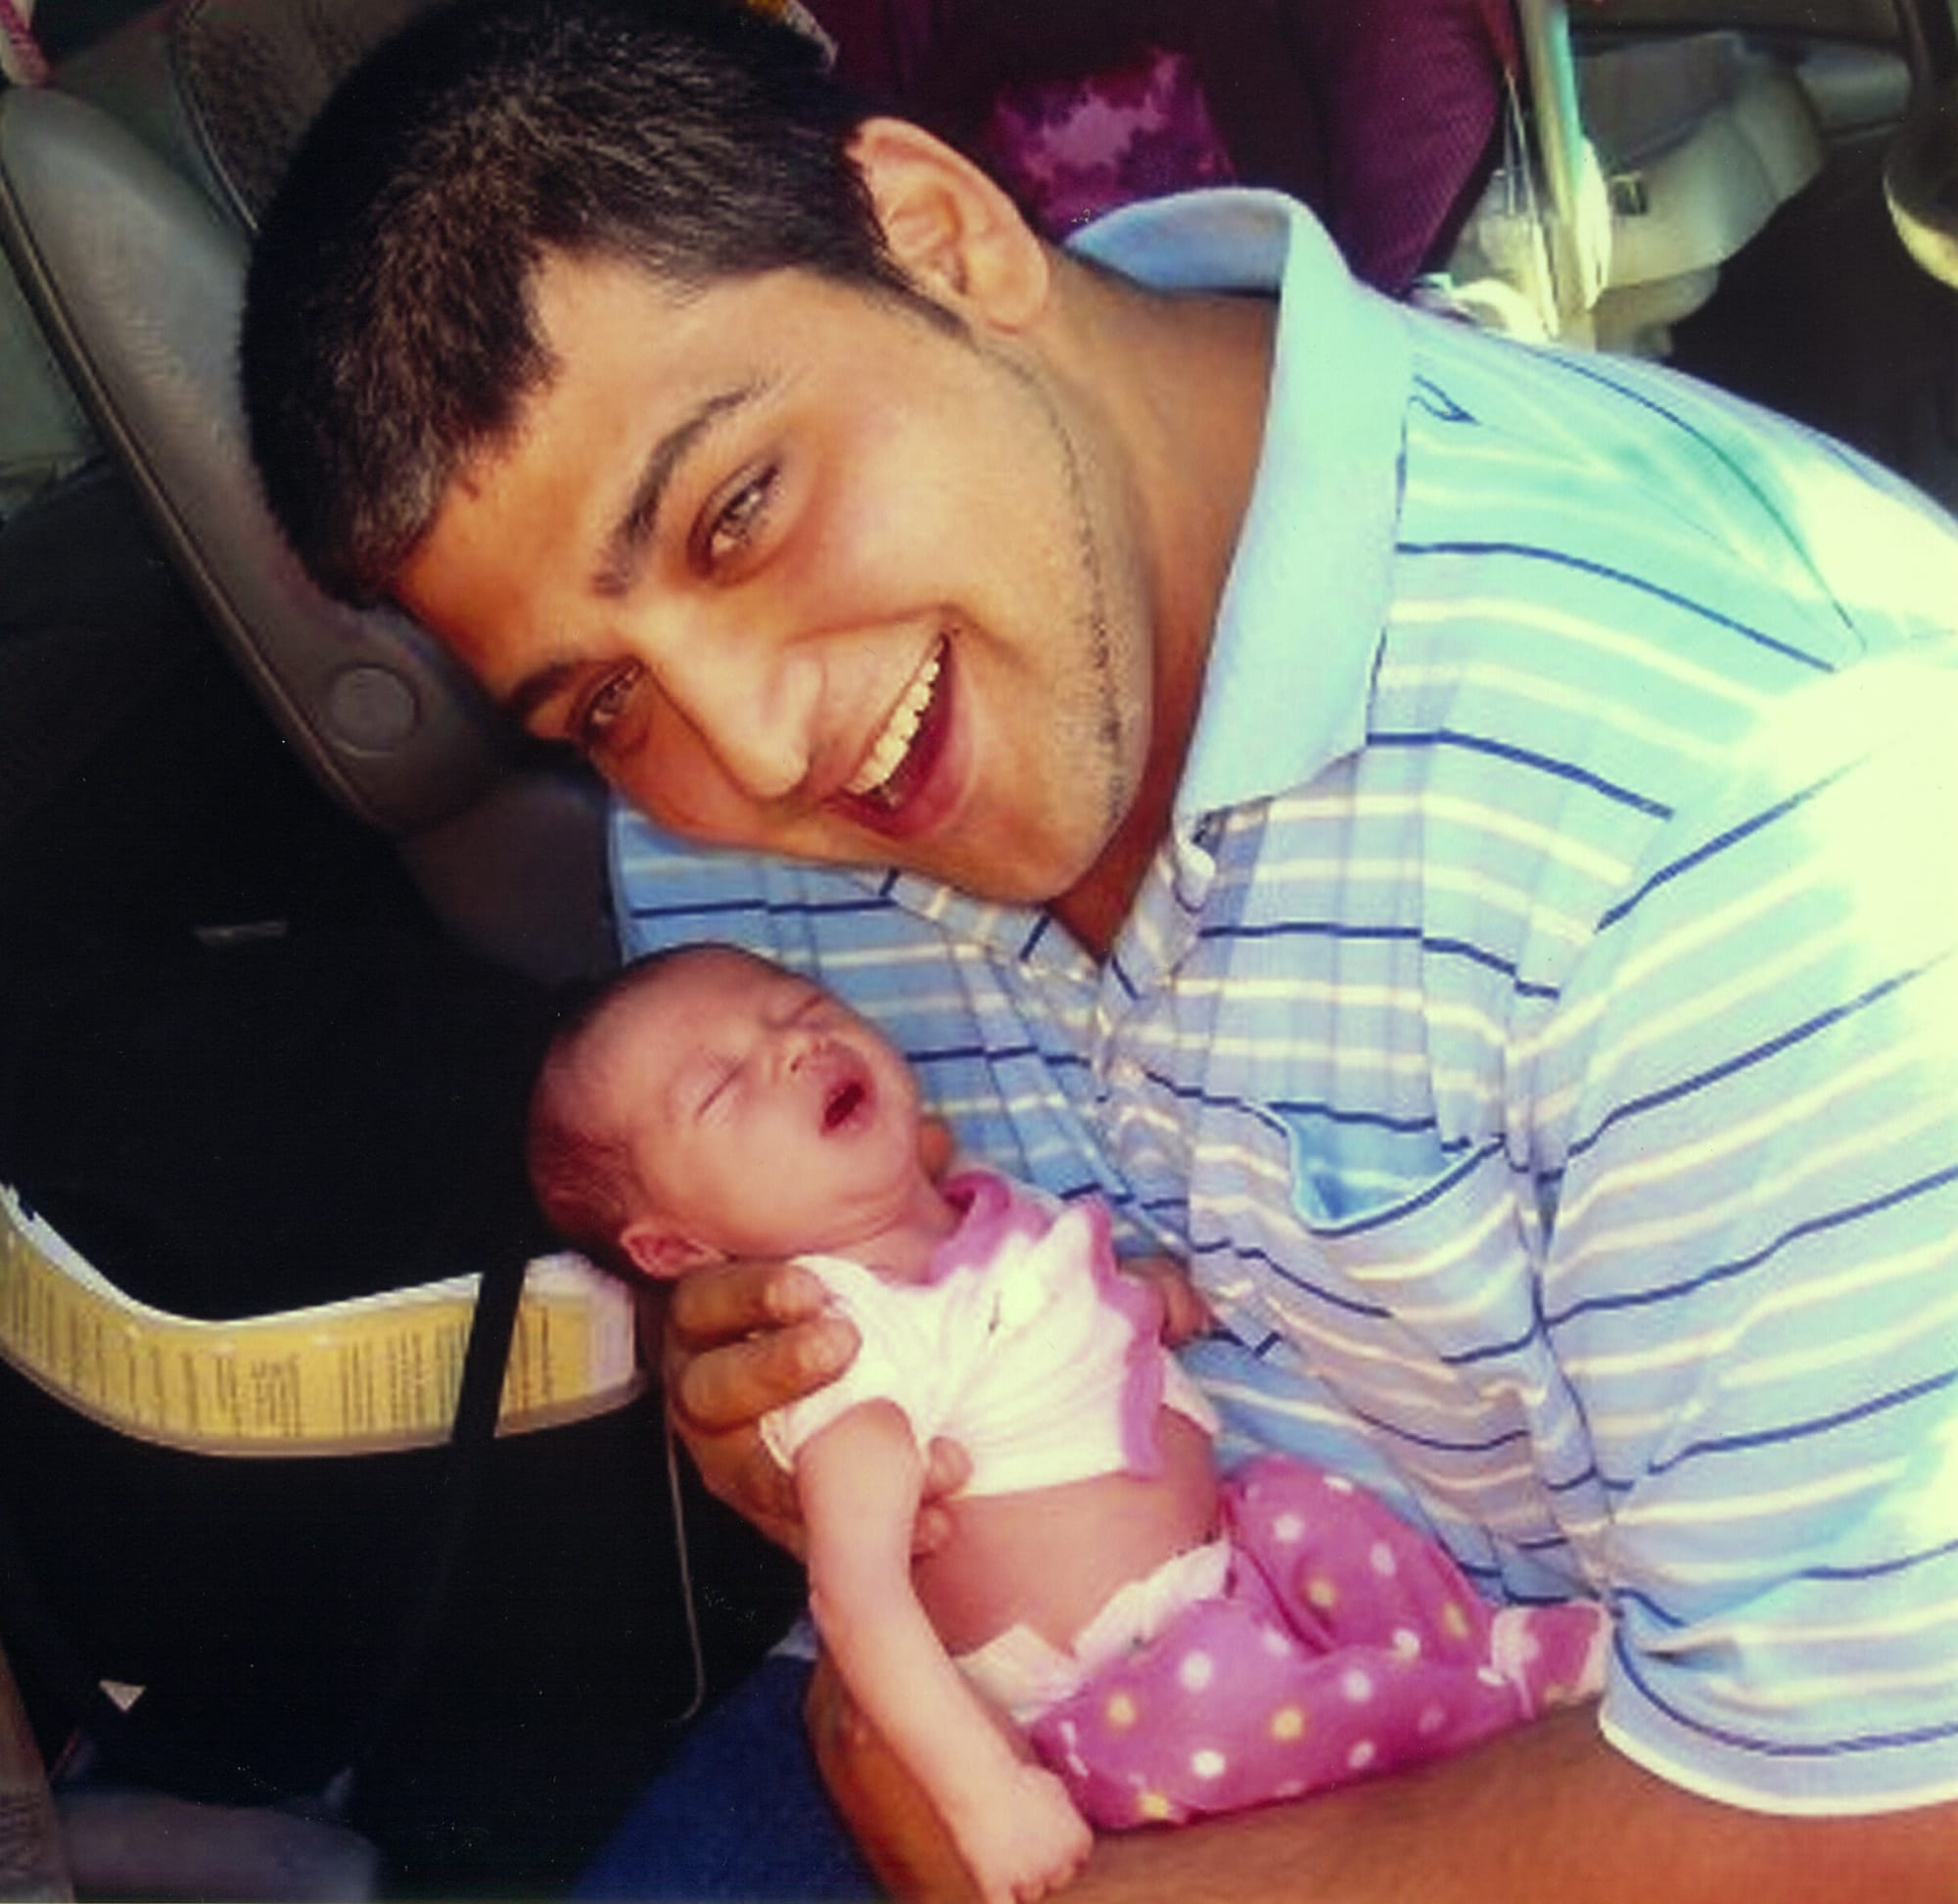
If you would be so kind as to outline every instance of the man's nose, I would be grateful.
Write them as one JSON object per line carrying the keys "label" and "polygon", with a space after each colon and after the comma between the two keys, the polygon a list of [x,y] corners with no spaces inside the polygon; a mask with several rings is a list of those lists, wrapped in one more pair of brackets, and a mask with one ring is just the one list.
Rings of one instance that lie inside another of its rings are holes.
{"label": "man's nose", "polygon": [[816,657],[759,631],[714,627],[692,630],[663,658],[655,671],[662,693],[695,732],[725,775],[752,801],[772,803],[792,796],[809,775],[816,742],[815,727],[820,696],[820,669]]}

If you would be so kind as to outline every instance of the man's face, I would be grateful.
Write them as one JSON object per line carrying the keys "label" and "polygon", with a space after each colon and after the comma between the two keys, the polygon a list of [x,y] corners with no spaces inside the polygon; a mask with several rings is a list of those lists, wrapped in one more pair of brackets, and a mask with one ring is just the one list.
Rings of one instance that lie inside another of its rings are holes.
{"label": "man's face", "polygon": [[585,1081],[600,1127],[624,1134],[646,1203],[639,1215],[719,1255],[762,1257],[849,1248],[876,1235],[909,1211],[923,1179],[918,1159],[919,1106],[911,1072],[884,1039],[839,1000],[805,979],[725,948],[709,948],[681,953],[614,1003],[591,1035],[598,1041]]}
{"label": "man's face", "polygon": [[650,816],[690,837],[825,860],[901,865],[998,899],[1057,897],[1092,869],[1139,787],[1149,746],[1151,669],[1143,587],[1094,419],[1014,337],[947,331],[899,302],[789,270],[678,294],[631,263],[552,256],[539,269],[534,301],[557,371],[526,406],[517,435],[462,473],[401,579],[398,593],[537,734],[571,741]]}

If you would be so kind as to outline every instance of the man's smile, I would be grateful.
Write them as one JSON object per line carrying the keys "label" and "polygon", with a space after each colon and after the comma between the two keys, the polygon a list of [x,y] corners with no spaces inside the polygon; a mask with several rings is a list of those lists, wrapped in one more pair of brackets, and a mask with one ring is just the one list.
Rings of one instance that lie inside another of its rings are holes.
{"label": "man's smile", "polygon": [[886,837],[906,837],[931,823],[942,801],[921,798],[944,755],[954,700],[950,643],[942,634],[905,686],[855,773],[842,789],[840,803],[853,820]]}
{"label": "man's smile", "polygon": [[907,759],[932,698],[945,647],[941,638],[909,682],[862,765],[844,790],[854,796],[863,796],[884,790]]}

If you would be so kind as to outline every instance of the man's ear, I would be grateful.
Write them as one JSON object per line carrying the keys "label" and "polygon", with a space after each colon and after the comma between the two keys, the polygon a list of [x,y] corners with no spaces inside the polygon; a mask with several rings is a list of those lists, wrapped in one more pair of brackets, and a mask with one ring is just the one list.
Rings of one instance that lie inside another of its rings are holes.
{"label": "man's ear", "polygon": [[873,116],[859,126],[849,149],[869,193],[891,256],[921,291],[953,308],[1010,330],[1023,329],[1046,305],[1051,283],[1051,263],[1046,245],[1030,228],[1009,197],[977,165],[919,126],[896,118]]}
{"label": "man's ear", "polygon": [[672,1226],[655,1218],[635,1220],[621,1232],[618,1245],[635,1268],[653,1280],[671,1280],[703,1264],[723,1260],[722,1253],[689,1237]]}

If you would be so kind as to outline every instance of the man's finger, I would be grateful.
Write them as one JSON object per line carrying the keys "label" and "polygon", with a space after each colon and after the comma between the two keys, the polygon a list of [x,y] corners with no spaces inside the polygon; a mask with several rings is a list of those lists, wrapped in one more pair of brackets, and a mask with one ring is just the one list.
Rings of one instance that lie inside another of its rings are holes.
{"label": "man's finger", "polygon": [[961,1443],[945,1437],[934,1437],[926,1450],[926,1466],[921,1488],[921,1496],[927,1503],[955,1493],[964,1486],[970,1478],[972,1465],[969,1454]]}
{"label": "man's finger", "polygon": [[825,1296],[821,1283],[806,1270],[789,1263],[741,1261],[695,1268],[672,1284],[666,1325],[682,1349],[693,1351],[736,1340],[755,1331],[812,1320],[823,1311]]}
{"label": "man's finger", "polygon": [[710,1434],[747,1426],[770,1410],[800,1398],[830,1381],[848,1366],[860,1343],[856,1328],[842,1318],[831,1318],[773,1330],[681,1360],[670,1371],[669,1401],[686,1425]]}
{"label": "man's finger", "polygon": [[730,1437],[688,1437],[680,1427],[707,1490],[748,1520],[764,1536],[800,1557],[804,1557],[805,1537],[792,1476],[769,1457],[757,1436],[748,1436],[743,1444]]}
{"label": "man's finger", "polygon": [[966,1484],[971,1474],[971,1459],[962,1445],[947,1438],[934,1438],[926,1449],[926,1466],[921,1488],[921,1504],[913,1525],[911,1551],[914,1558],[924,1558],[939,1552],[954,1532],[954,1519],[943,1503]]}
{"label": "man's finger", "polygon": [[953,1537],[956,1527],[953,1517],[943,1506],[927,1503],[920,1507],[913,1524],[910,1547],[912,1560],[927,1559],[939,1554]]}

